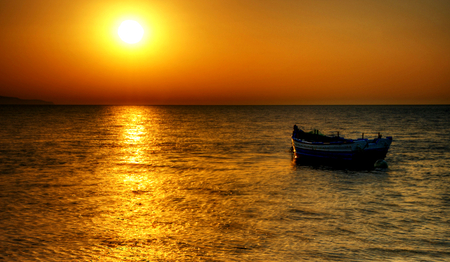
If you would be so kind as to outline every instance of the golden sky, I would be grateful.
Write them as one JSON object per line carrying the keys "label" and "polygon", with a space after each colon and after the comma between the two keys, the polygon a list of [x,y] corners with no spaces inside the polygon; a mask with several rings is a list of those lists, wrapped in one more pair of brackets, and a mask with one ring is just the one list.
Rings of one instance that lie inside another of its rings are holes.
{"label": "golden sky", "polygon": [[[308,0],[158,0],[152,1],[76,0],[0,0],[0,95],[52,101],[57,104],[132,104],[136,105],[167,104],[450,104],[450,0]],[[120,40],[117,30],[121,22],[128,19],[137,20],[145,30],[144,38],[132,46]]]}

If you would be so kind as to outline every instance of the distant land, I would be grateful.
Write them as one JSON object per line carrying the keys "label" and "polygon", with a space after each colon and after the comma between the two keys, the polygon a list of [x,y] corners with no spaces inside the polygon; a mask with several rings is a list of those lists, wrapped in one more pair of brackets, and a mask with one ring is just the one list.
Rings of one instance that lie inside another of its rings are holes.
{"label": "distant land", "polygon": [[22,99],[14,97],[10,97],[0,96],[0,105],[53,105],[53,102],[49,102],[41,100],[33,99]]}

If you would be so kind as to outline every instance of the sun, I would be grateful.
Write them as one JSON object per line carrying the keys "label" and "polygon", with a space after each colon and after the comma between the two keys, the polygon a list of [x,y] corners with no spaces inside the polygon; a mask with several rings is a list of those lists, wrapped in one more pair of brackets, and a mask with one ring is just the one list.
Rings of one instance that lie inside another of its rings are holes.
{"label": "sun", "polygon": [[118,34],[123,41],[130,44],[134,44],[139,42],[142,38],[144,34],[144,30],[141,25],[137,22],[133,20],[127,20],[122,22],[118,29]]}

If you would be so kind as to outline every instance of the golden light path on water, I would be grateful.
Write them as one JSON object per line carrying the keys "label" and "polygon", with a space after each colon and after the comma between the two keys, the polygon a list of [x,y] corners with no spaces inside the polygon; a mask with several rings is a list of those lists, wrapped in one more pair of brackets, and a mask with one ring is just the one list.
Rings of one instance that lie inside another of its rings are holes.
{"label": "golden light path on water", "polygon": [[160,249],[165,244],[160,244],[171,229],[165,223],[159,223],[164,212],[161,203],[165,196],[164,188],[161,186],[164,182],[154,170],[154,162],[152,151],[156,149],[156,145],[152,144],[158,132],[158,123],[152,119],[156,116],[149,113],[150,108],[136,107],[129,107],[123,108],[115,107],[116,112],[114,116],[115,126],[119,127],[118,142],[116,149],[111,152],[111,158],[112,168],[110,186],[117,191],[115,204],[109,207],[104,219],[104,227],[110,229],[112,234],[102,244],[107,245],[107,250],[102,246],[103,259],[136,259],[144,257],[164,259],[171,255],[165,250]]}
{"label": "golden light path on water", "polygon": [[109,199],[109,204],[102,207],[101,215],[95,222],[100,231],[98,233],[101,240],[98,250],[102,260],[139,260],[147,257],[153,260],[189,260],[197,256],[208,257],[208,253],[217,254],[230,248],[225,243],[244,247],[247,239],[242,235],[223,236],[237,224],[229,218],[238,214],[239,205],[232,194],[232,190],[225,189],[233,185],[228,176],[214,178],[214,172],[199,169],[195,158],[177,159],[183,163],[177,163],[171,160],[171,155],[182,153],[185,149],[177,149],[177,143],[166,139],[186,139],[169,133],[175,129],[170,127],[160,131],[159,123],[164,120],[150,107],[114,107],[113,126],[121,130],[117,137],[116,144],[110,148],[105,176],[109,179],[103,187]]}

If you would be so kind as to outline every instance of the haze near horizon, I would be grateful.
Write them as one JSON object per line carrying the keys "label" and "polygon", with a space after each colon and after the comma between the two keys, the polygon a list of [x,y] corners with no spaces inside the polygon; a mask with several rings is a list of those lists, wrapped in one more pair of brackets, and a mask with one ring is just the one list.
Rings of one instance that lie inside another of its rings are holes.
{"label": "haze near horizon", "polygon": [[[18,97],[24,99],[40,99],[58,104],[158,105],[171,104],[326,104],[450,104],[450,2],[441,0],[349,1],[302,1],[286,0],[208,1],[204,0],[182,1],[86,1],[25,0],[0,2],[0,60],[0,96]],[[120,25],[125,19],[140,23],[144,32],[141,40],[133,45],[122,41],[117,33]]]}

